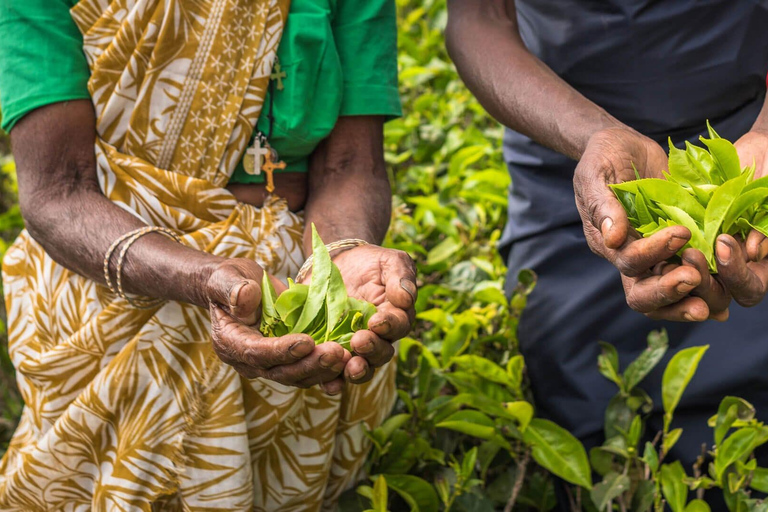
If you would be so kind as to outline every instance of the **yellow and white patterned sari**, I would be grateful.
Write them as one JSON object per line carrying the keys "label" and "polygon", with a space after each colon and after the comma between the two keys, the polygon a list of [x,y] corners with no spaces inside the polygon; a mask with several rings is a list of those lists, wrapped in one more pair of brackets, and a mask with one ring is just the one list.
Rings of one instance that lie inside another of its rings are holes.
{"label": "yellow and white patterned sari", "polygon": [[[332,507],[340,493],[355,482],[367,452],[362,429],[375,427],[385,418],[394,400],[393,364],[381,370],[369,385],[348,387],[341,396],[329,397],[317,388],[300,390],[263,380],[246,380],[216,358],[210,343],[208,312],[195,306],[171,302],[149,311],[134,310],[107,289],[58,265],[25,231],[5,256],[4,273],[10,349],[25,402],[21,423],[0,466],[0,511],[223,510],[308,511]],[[252,258],[280,278],[295,274],[302,260],[302,219],[276,198],[260,209],[239,203],[223,188],[247,144],[259,115],[288,8],[289,0],[82,0],[72,9],[73,16],[84,35],[84,48],[93,72],[89,85],[97,116],[96,152],[99,180],[107,197],[148,224],[178,229],[187,245],[222,256]]]}

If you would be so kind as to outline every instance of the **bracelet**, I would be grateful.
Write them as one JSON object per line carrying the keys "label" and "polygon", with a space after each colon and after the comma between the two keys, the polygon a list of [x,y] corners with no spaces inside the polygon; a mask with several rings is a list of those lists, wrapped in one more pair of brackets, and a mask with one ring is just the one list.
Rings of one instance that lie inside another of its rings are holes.
{"label": "bracelet", "polygon": [[[150,233],[157,233],[168,237],[182,244],[183,242],[180,237],[173,231],[167,228],[152,226],[147,226],[132,231],[120,237],[113,243],[105,254],[104,265],[105,281],[111,292],[126,300],[131,306],[137,309],[151,309],[165,302],[163,299],[133,299],[127,296],[124,291],[122,285],[122,272],[127,251],[134,242],[143,236]],[[117,287],[113,286],[109,270],[109,264],[114,251],[125,241],[118,258],[116,269],[116,279]]]}
{"label": "bracelet", "polygon": [[[325,245],[329,253],[335,250],[341,249],[352,248],[360,246],[369,245],[367,241],[360,239],[344,239]],[[300,269],[295,280],[297,283],[302,281],[306,275],[308,271],[312,268],[314,255],[310,255]]]}

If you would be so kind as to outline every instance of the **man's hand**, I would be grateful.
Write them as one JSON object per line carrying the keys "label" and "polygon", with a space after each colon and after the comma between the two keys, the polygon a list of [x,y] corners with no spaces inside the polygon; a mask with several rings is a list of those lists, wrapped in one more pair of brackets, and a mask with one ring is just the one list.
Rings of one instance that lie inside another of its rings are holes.
{"label": "man's hand", "polygon": [[[768,289],[768,260],[765,259],[768,254],[768,238],[754,229],[744,242],[728,235],[719,235],[715,249],[718,271],[717,279],[741,306],[754,306],[762,300]],[[742,167],[756,165],[755,179],[768,175],[768,132],[754,129],[737,140],[735,144]]]}
{"label": "man's hand", "polygon": [[370,320],[368,324],[369,329],[356,332],[351,341],[351,348],[355,354],[347,363],[343,373],[346,379],[354,383],[365,383],[373,377],[374,369],[388,362],[394,355],[393,342],[407,335],[415,319],[415,311],[414,307],[417,295],[415,264],[406,253],[373,245],[366,245],[347,250],[334,256],[333,261],[339,268],[350,296],[367,301],[377,306],[378,311]]}
{"label": "man's hand", "polygon": [[[277,338],[266,338],[256,329],[261,315],[261,280],[264,272],[255,261],[244,259],[229,259],[222,262],[211,274],[205,286],[210,305],[213,347],[220,359],[234,368],[239,374],[248,379],[263,378],[287,385],[305,388],[324,383],[324,389],[331,395],[341,391],[342,381],[338,378],[352,356],[337,343],[316,344],[307,334],[290,334]],[[273,284],[279,294],[286,286],[273,278]]]}
{"label": "man's hand", "polygon": [[680,321],[702,321],[708,318],[721,319],[727,316],[728,295],[721,285],[709,275],[704,263],[703,272],[698,257],[686,250],[691,262],[680,265],[666,262],[690,240],[691,233],[682,226],[669,227],[647,238],[640,237],[631,227],[625,212],[609,185],[635,179],[634,165],[642,178],[662,178],[661,171],[667,167],[667,156],[663,149],[653,141],[628,128],[610,128],[596,133],[591,137],[575,171],[574,188],[577,206],[583,222],[586,239],[592,251],[613,263],[621,273],[627,301],[630,307],[652,318]]}

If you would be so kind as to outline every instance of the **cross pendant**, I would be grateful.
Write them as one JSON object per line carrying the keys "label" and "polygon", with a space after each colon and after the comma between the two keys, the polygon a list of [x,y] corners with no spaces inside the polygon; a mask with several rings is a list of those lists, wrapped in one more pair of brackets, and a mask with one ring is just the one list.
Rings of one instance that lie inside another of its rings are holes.
{"label": "cross pendant", "polygon": [[259,175],[261,172],[264,160],[271,152],[268,147],[262,147],[260,137],[256,137],[252,146],[248,148],[243,158],[243,165],[246,172],[251,175]]}
{"label": "cross pendant", "polygon": [[286,168],[286,163],[283,161],[275,161],[278,157],[276,152],[268,151],[265,157],[265,162],[261,169],[265,172],[267,179],[267,183],[266,188],[267,192],[271,194],[275,190],[274,179],[274,171],[278,169],[282,170]]}
{"label": "cross pendant", "polygon": [[287,77],[287,74],[281,70],[281,66],[278,60],[275,64],[273,73],[269,76],[271,80],[277,80],[277,90],[282,91],[284,87],[282,79]]}

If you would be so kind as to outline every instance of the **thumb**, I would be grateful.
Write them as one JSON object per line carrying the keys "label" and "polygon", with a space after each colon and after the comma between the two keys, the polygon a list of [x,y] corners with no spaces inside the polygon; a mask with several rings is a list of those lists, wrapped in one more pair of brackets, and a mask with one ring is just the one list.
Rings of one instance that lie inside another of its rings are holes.
{"label": "thumb", "polygon": [[618,249],[625,243],[629,230],[629,221],[626,212],[611,190],[606,186],[607,193],[602,195],[598,203],[593,206],[593,224],[601,233],[605,246],[610,249]]}
{"label": "thumb", "polygon": [[235,266],[225,265],[215,269],[208,282],[208,296],[210,301],[216,303],[237,320],[247,325],[254,325],[259,317],[262,294],[260,284],[253,279],[246,277],[242,271]]}

